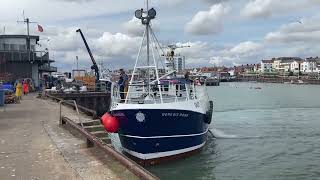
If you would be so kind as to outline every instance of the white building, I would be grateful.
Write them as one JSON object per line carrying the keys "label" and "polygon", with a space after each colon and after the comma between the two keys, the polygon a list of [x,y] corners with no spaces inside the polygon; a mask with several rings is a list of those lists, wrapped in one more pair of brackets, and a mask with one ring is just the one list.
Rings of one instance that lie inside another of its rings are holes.
{"label": "white building", "polygon": [[319,72],[319,68],[318,66],[319,62],[320,62],[318,58],[306,58],[306,60],[301,63],[301,72],[308,73]]}
{"label": "white building", "polygon": [[171,59],[170,61],[168,57],[167,57],[165,61],[166,67],[166,72],[169,72],[173,70],[173,69],[177,71],[175,72],[181,72],[185,70],[185,57],[183,56],[175,56],[177,57],[173,57],[173,64]]}
{"label": "white building", "polygon": [[185,57],[179,56],[177,57],[176,57],[174,62],[175,64],[175,68],[177,72],[180,72],[185,70]]}
{"label": "white building", "polygon": [[298,72],[299,70],[299,65],[303,60],[301,58],[297,57],[281,57],[274,59],[272,66],[272,68],[277,71],[286,72]]}
{"label": "white building", "polygon": [[300,65],[304,62],[300,61],[294,60],[296,61],[294,61],[290,64],[290,68],[291,72],[298,73],[300,69],[300,72],[301,71],[300,67],[302,66]]}
{"label": "white building", "polygon": [[261,72],[271,72],[273,70],[273,66],[274,60],[262,60],[261,63]]}

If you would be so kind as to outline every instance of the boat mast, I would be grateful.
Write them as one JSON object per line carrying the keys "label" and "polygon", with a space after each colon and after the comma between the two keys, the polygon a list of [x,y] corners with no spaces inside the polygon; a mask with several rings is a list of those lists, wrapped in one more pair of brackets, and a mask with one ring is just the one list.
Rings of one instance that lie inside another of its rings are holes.
{"label": "boat mast", "polygon": [[[150,81],[150,66],[149,68],[150,64],[150,49],[149,40],[150,42],[149,32],[150,20],[147,20],[146,25],[146,29],[147,45],[147,62],[148,70],[147,68],[148,78],[148,92],[149,94],[151,90]],[[148,0],[146,0],[147,12],[149,11],[149,4]]]}
{"label": "boat mast", "polygon": [[[137,57],[134,68],[129,85],[128,91],[125,102],[126,104],[128,101],[128,96],[130,96],[131,88],[133,84],[133,80],[137,69],[146,69],[147,71],[148,85],[148,95],[152,94],[151,91],[151,76],[150,69],[153,68],[155,69],[155,75],[158,82],[159,93],[161,101],[163,104],[162,95],[160,84],[159,77],[156,60],[154,54],[154,49],[153,49],[156,43],[157,42],[159,46],[159,42],[155,40],[153,46],[149,46],[151,42],[152,44],[152,38],[156,38],[150,25],[151,20],[155,18],[156,16],[156,10],[153,8],[149,9],[149,4],[148,0],[146,0],[147,10],[139,9],[135,11],[135,17],[141,20],[142,24],[146,26],[141,43],[141,44]],[[147,53],[147,65],[143,66],[138,66],[138,63],[143,44],[143,43],[146,38],[146,43],[147,49],[146,47]],[[150,65],[150,48],[152,51],[153,61],[154,65]]]}

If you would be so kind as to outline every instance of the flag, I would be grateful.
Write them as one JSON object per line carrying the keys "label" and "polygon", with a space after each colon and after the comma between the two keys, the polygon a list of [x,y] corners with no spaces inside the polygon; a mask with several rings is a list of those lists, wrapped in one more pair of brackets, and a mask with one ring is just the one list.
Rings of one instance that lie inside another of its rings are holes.
{"label": "flag", "polygon": [[38,30],[39,32],[43,32],[43,27],[42,26],[38,24]]}

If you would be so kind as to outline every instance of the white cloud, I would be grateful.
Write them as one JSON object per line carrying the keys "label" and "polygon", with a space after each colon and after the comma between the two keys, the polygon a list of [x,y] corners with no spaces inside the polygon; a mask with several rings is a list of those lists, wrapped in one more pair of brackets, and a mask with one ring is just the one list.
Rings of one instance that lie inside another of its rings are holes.
{"label": "white cloud", "polygon": [[320,1],[316,0],[281,0],[283,1],[277,0],[251,0],[251,1],[247,3],[242,11],[241,10],[242,15],[247,17],[254,18],[260,18],[269,17],[278,14],[293,13],[291,12],[296,11],[308,8],[315,6],[320,5]]}
{"label": "white cloud", "polygon": [[[132,19],[124,23],[123,26],[125,30],[126,33],[132,36],[142,36],[145,29],[145,27],[142,23],[141,20],[134,17],[132,17]],[[158,20],[154,19],[151,23],[151,28],[152,26],[153,31],[159,31],[159,29],[160,25]]]}
{"label": "white cloud", "polygon": [[261,44],[250,41],[245,41],[247,42],[243,42],[237,45],[231,49],[229,50],[228,54],[233,55],[242,56],[246,57],[255,55],[261,50],[263,46]]}
{"label": "white cloud", "polygon": [[[135,9],[143,6],[143,1],[137,0],[130,0],[129,4],[127,0],[116,0],[118,1],[110,0],[58,0],[60,1],[52,0],[6,0],[1,2],[0,10],[1,14],[0,19],[2,21],[15,21],[22,18],[22,11],[24,10],[26,16],[32,17],[32,19],[41,22],[45,22],[49,20],[53,21],[68,20],[74,20],[75,18],[90,17],[94,17],[103,15],[107,15],[124,12],[130,11],[134,12]],[[136,6],[132,5],[135,4]]]}
{"label": "white cloud", "polygon": [[229,47],[216,47],[206,42],[196,41],[198,42],[177,43],[178,46],[185,45],[189,45],[190,48],[177,49],[176,53],[180,53],[186,57],[186,64],[196,67],[206,65],[204,66],[213,65],[223,65],[232,66],[240,64],[255,63],[258,61],[260,55],[263,54],[263,45],[255,42],[248,41],[239,43],[239,44]]}
{"label": "white cloud", "polygon": [[142,25],[141,20],[138,19],[134,17],[132,19],[127,22],[123,24],[123,26],[125,29],[126,33],[127,33],[134,36],[142,36],[143,33],[145,29],[145,26]]}
{"label": "white cloud", "polygon": [[320,26],[318,23],[320,19],[319,16],[315,16],[310,18],[303,18],[300,23],[296,22],[282,25],[279,29],[273,32],[268,33],[264,38],[264,43],[265,45],[271,53],[268,53],[274,56],[297,56],[302,57],[319,56],[320,49],[318,43],[320,40]]}
{"label": "white cloud", "polygon": [[105,32],[100,38],[95,41],[95,45],[97,50],[103,55],[107,57],[114,56],[127,56],[129,57],[137,53],[141,40],[141,37],[132,37],[128,35],[120,33],[112,34],[108,32]]}
{"label": "white cloud", "polygon": [[198,35],[202,35],[215,34],[220,33],[223,29],[223,22],[226,15],[229,12],[230,8],[224,5],[220,4],[216,4],[212,6],[211,7],[209,11],[201,11],[196,14],[192,19],[191,21],[186,24],[185,28],[186,32],[187,32]]}
{"label": "white cloud", "polygon": [[277,31],[268,33],[265,37],[265,40],[270,43],[287,43],[298,42],[302,42],[306,44],[317,43],[320,41],[320,27],[319,23],[320,17],[315,16],[310,18],[305,18],[301,20],[301,23],[297,22],[286,24],[280,27]]}

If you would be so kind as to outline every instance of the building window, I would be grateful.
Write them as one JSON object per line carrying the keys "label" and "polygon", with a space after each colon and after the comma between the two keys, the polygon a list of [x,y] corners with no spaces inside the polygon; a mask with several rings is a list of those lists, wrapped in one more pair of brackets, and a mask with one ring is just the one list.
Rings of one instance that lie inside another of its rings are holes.
{"label": "building window", "polygon": [[15,44],[10,44],[10,50],[13,51],[18,51],[19,49],[19,45]]}
{"label": "building window", "polygon": [[4,50],[9,51],[9,44],[4,44]]}
{"label": "building window", "polygon": [[26,51],[26,45],[19,45],[19,50],[22,51]]}

